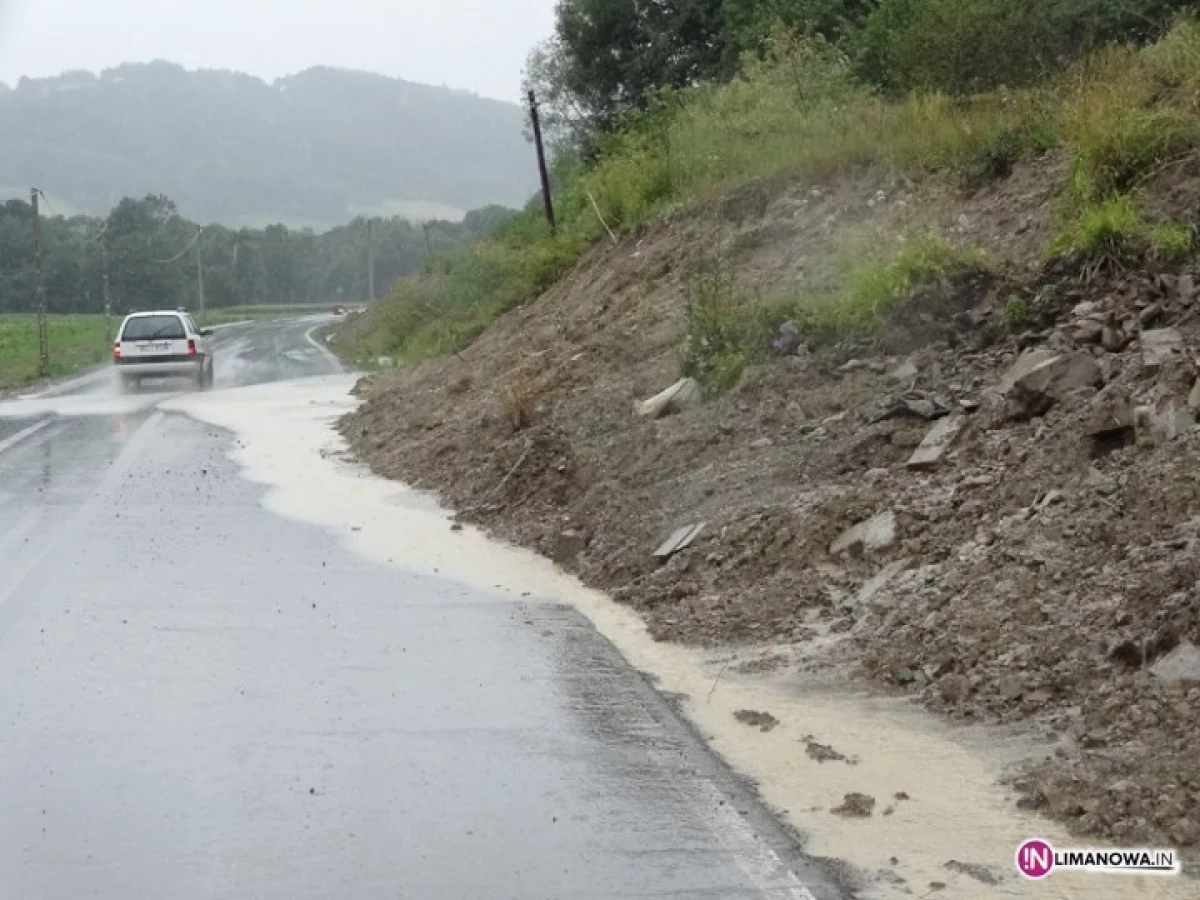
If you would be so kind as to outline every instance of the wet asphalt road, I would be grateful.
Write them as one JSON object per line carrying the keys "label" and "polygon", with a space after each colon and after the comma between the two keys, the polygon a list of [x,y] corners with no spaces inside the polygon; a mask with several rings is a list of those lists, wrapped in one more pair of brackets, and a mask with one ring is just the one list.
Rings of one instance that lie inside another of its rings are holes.
{"label": "wet asphalt road", "polygon": [[[156,408],[159,392],[118,397],[103,376],[49,396],[0,401],[0,900],[226,900],[637,898],[793,898],[837,896],[803,861],[792,842],[703,748],[668,706],[574,610],[478,594],[452,582],[377,566],[352,555],[321,529],[279,518],[262,507],[262,489],[242,478],[228,454],[234,436]],[[337,364],[306,337],[312,321],[242,325],[220,333],[216,388],[329,373]]]}

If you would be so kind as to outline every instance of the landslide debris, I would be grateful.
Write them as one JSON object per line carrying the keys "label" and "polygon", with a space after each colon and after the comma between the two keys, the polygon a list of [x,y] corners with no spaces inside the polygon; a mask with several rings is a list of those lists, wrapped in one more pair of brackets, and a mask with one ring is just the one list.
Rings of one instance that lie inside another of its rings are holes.
{"label": "landslide debris", "polygon": [[[677,384],[685,289],[677,261],[708,229],[732,227],[743,249],[736,267],[766,285],[788,278],[835,220],[862,219],[864,197],[906,196],[902,187],[871,182],[826,192],[817,214],[793,215],[803,188],[783,192],[761,216],[727,221],[714,209],[658,223],[615,248],[600,248],[541,298],[504,316],[464,353],[362,382],[363,405],[340,425],[355,451],[379,473],[438,491],[464,518],[543,553],[641,612],[655,638],[703,644],[792,642],[797,665],[874,681],[956,719],[1020,724],[1044,731],[1055,749],[1018,778],[1023,804],[1068,822],[1076,832],[1120,841],[1200,848],[1200,592],[1199,269],[1190,264],[1105,265],[1070,259],[1045,267],[1012,259],[990,280],[948,280],[915,296],[880,337],[810,350],[782,329],[777,359],[752,367],[723,395],[661,415],[636,415],[635,405]],[[1014,249],[994,221],[1023,221],[1022,236],[1049,229],[1053,176],[1025,171],[945,212],[944,226],[999,254]],[[705,524],[682,549],[655,558],[666,540]]]}

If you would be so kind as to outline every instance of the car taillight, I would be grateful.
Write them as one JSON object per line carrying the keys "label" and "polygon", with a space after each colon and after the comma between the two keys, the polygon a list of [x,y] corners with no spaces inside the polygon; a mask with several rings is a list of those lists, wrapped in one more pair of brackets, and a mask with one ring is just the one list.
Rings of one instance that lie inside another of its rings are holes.
{"label": "car taillight", "polygon": [[196,355],[197,351],[196,344],[194,339],[188,339],[188,355]]}
{"label": "car taillight", "polygon": [[121,347],[119,342],[114,344],[113,353],[113,357],[114,361],[119,361],[121,357]]}

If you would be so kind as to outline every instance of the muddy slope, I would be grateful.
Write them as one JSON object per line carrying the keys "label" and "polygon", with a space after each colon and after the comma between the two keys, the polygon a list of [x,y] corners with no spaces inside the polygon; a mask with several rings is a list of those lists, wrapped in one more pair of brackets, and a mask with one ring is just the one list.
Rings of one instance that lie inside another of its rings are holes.
{"label": "muddy slope", "polygon": [[[1068,263],[1042,272],[1040,254],[1051,225],[1061,166],[1050,158],[970,198],[937,187],[874,179],[754,190],[653,225],[614,248],[599,248],[542,298],[506,315],[463,354],[362,383],[365,404],[341,425],[354,450],[378,472],[439,492],[463,517],[546,554],[643,613],[653,634],[662,640],[792,644],[798,665],[873,681],[961,719],[1020,722],[1044,730],[1054,748],[1021,783],[1025,800],[1088,835],[1200,847],[1200,774],[1194,749],[1200,726],[1200,593],[1196,583],[1200,518],[1195,351],[1200,348],[1199,271],[1113,261],[1101,266]],[[742,288],[767,290],[793,282],[845,240],[926,228],[989,250],[1001,275],[978,273],[922,293],[878,341],[790,355],[753,370],[727,395],[676,415],[648,421],[632,407],[678,378],[686,261],[699,247],[718,245]],[[664,563],[652,551],[676,529],[698,522],[706,526],[693,544]],[[1170,209],[1193,193],[1184,174],[1153,197]],[[945,439],[920,466],[908,463],[935,428]],[[1014,330],[1009,299],[1023,297],[1030,319]]]}

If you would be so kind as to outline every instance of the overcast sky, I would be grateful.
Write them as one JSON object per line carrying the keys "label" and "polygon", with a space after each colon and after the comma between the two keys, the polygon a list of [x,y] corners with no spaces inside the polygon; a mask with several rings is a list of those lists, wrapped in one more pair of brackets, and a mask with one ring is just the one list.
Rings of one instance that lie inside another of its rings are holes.
{"label": "overcast sky", "polygon": [[119,64],[164,59],[193,68],[228,68],[270,79],[319,65],[367,70],[419,82],[469,90],[488,97],[517,101],[521,68],[529,48],[552,32],[554,0],[0,0],[0,80],[13,85],[21,76],[40,77],[72,69],[102,70]]}

